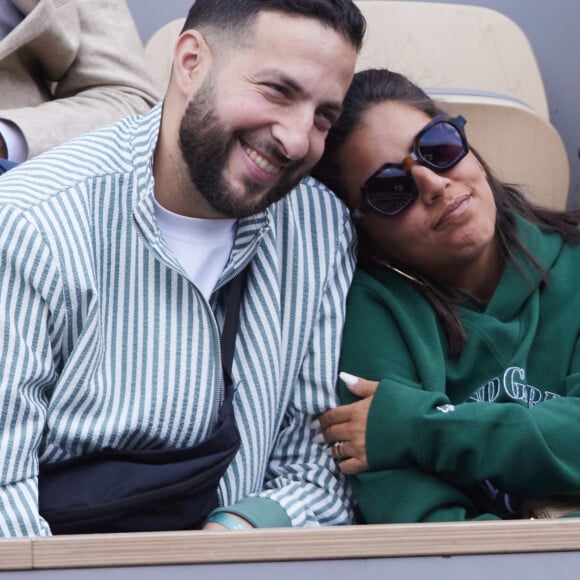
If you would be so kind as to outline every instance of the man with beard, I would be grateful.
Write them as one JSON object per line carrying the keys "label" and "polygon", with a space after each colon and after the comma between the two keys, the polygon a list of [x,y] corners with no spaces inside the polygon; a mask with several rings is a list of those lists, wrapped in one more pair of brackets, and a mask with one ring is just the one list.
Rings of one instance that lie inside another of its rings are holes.
{"label": "man with beard", "polygon": [[[172,74],[165,100],[144,117],[133,117],[60,146],[7,173],[0,181],[0,322],[2,329],[0,456],[0,536],[25,536],[72,532],[199,528],[215,529],[346,524],[352,508],[338,468],[315,437],[317,415],[335,404],[334,389],[345,298],[353,271],[349,214],[330,192],[306,175],[322,154],[326,134],[340,112],[364,32],[364,18],[350,0],[196,0],[175,47]],[[150,493],[149,480],[193,450],[203,450],[201,461],[222,455],[210,499],[199,500],[201,486],[176,499],[181,480],[167,482]],[[143,504],[146,513],[122,517],[128,505]],[[134,482],[139,489],[111,499],[110,495]],[[233,363],[227,365],[225,353],[234,350]],[[83,496],[80,507],[72,501],[78,492]]]}

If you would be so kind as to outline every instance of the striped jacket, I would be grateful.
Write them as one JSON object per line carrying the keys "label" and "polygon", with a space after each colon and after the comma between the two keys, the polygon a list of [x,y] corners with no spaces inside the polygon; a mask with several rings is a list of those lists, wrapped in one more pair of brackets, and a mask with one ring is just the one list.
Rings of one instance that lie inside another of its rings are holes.
{"label": "striped jacket", "polygon": [[316,181],[307,177],[291,194],[259,215],[239,220],[233,250],[209,305],[165,246],[154,219],[152,157],[160,124],[160,105],[145,116],[128,118],[52,150],[4,174],[0,182],[0,536],[50,535],[48,524],[38,515],[37,484],[38,465],[106,448],[137,449],[190,446],[206,438],[211,431],[223,395],[218,335],[227,296],[223,286],[246,264],[250,263],[237,338],[232,378],[237,385],[235,408],[242,446],[220,484],[220,503],[263,526],[349,524],[351,513],[348,493],[336,465],[314,439],[313,417],[335,404],[334,390],[345,300],[353,271],[352,232],[346,209]]}

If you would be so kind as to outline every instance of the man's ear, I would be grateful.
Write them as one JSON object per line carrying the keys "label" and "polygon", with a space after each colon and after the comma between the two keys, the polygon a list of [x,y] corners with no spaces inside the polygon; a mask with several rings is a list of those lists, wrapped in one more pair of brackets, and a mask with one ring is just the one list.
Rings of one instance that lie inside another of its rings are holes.
{"label": "man's ear", "polygon": [[188,97],[195,93],[202,83],[211,67],[212,61],[212,55],[209,47],[203,35],[197,30],[185,30],[179,37],[174,48],[173,61],[172,78],[173,82],[180,91]]}

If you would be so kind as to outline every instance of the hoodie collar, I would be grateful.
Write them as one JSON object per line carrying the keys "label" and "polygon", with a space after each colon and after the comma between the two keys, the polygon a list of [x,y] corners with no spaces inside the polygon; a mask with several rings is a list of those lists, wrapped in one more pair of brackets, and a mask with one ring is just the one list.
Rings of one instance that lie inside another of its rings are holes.
{"label": "hoodie collar", "polygon": [[[524,303],[538,288],[543,282],[542,275],[529,257],[519,247],[513,250],[514,255],[508,260],[498,286],[486,308],[485,312],[501,319],[509,319],[520,310]],[[543,231],[537,226],[514,213],[518,235],[524,246],[536,260],[544,272],[549,275],[550,271],[559,257],[564,244],[563,238],[557,233]]]}

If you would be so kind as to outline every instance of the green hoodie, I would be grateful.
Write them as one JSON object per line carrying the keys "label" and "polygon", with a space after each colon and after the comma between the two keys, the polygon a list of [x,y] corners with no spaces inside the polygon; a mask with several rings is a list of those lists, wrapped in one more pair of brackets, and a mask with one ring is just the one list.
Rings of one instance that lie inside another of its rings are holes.
{"label": "green hoodie", "polygon": [[[465,520],[519,517],[521,500],[580,495],[580,246],[566,245],[558,234],[544,232],[518,217],[518,232],[524,243],[549,275],[549,285],[544,283],[539,272],[521,252],[516,262],[509,260],[494,295],[484,309],[472,304],[458,308],[468,339],[460,355],[449,355],[445,335],[430,306],[406,279],[384,268],[357,272],[349,297],[340,370],[380,382],[369,411],[366,438],[369,471],[350,478],[363,518],[367,523]],[[353,402],[354,398],[341,383],[338,388],[343,403]]]}

